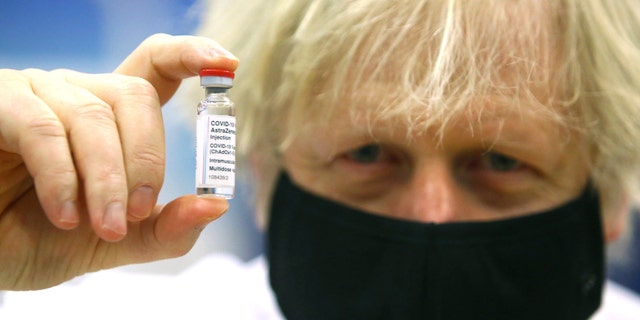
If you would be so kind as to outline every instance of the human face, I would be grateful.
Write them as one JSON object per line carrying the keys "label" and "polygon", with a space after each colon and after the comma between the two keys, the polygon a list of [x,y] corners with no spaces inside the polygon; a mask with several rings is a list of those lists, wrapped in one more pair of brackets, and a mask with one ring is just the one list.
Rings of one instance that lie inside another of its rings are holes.
{"label": "human face", "polygon": [[[283,153],[285,168],[295,182],[308,191],[355,208],[385,216],[414,221],[427,222],[482,221],[510,218],[551,208],[577,197],[586,185],[588,177],[585,144],[578,136],[540,112],[539,106],[522,106],[516,111],[508,111],[508,104],[491,97],[482,97],[463,115],[458,116],[445,127],[440,140],[437,133],[438,125],[426,130],[408,129],[403,119],[391,118],[376,121],[371,126],[355,113],[355,117],[349,118],[343,113],[336,113],[327,121],[316,121],[305,125],[305,129],[298,133]],[[361,91],[360,99],[356,96],[348,104],[363,110],[371,106],[366,101],[383,101],[383,94],[393,89],[392,84],[378,83],[374,89]]]}

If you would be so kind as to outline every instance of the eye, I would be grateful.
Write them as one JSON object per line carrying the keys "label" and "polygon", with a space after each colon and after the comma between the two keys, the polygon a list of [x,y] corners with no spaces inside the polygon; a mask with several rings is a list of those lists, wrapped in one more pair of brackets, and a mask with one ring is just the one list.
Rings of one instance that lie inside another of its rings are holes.
{"label": "eye", "polygon": [[490,151],[472,155],[467,158],[463,167],[461,178],[479,190],[479,192],[492,199],[492,203],[498,203],[505,202],[502,200],[498,201],[496,197],[507,194],[511,196],[518,190],[527,190],[532,184],[538,176],[538,172],[527,162],[515,157],[501,153]]}
{"label": "eye", "polygon": [[502,172],[507,172],[516,170],[522,167],[522,163],[515,159],[505,155],[492,152],[490,152],[483,155],[482,160],[484,168],[495,171]]}
{"label": "eye", "polygon": [[345,151],[337,158],[335,163],[345,170],[344,174],[349,176],[358,175],[377,175],[389,173],[403,165],[406,161],[402,153],[398,150],[392,147],[377,143],[367,143]]}
{"label": "eye", "polygon": [[377,144],[368,144],[370,145],[365,145],[358,148],[350,151],[346,153],[346,157],[350,160],[358,163],[365,164],[369,164],[374,163],[380,160],[382,155],[383,155],[383,151],[381,146]]}
{"label": "eye", "polygon": [[407,160],[402,151],[392,146],[382,144],[375,142],[358,145],[354,145],[351,149],[346,149],[332,161],[332,167],[335,171],[336,175],[336,181],[342,181],[338,184],[346,185],[349,190],[344,192],[361,195],[371,196],[388,189],[390,180],[398,174],[404,172],[407,165]]}
{"label": "eye", "polygon": [[484,153],[470,157],[467,161],[467,169],[477,173],[483,173],[502,174],[509,173],[520,170],[526,167],[522,162],[512,157],[496,152],[486,152]]}

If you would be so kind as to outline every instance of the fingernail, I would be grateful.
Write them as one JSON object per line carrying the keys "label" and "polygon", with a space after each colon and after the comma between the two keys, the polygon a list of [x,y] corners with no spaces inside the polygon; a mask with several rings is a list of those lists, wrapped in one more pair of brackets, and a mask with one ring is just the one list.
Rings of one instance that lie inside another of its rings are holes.
{"label": "fingernail", "polygon": [[232,59],[237,60],[239,59],[229,51],[223,48],[219,47],[212,47],[211,50],[211,54],[214,56],[225,56]]}
{"label": "fingernail", "polygon": [[108,205],[105,214],[103,218],[103,228],[111,231],[117,234],[122,235],[126,234],[126,226],[125,211],[121,202],[115,202]]}
{"label": "fingernail", "polygon": [[148,186],[141,186],[132,192],[130,196],[128,204],[129,208],[129,214],[136,218],[142,219],[147,217],[150,213],[155,202],[155,196],[154,192],[152,188]]}
{"label": "fingernail", "polygon": [[79,217],[76,208],[75,204],[71,201],[66,201],[68,202],[63,203],[62,207],[61,207],[59,220],[61,224],[65,227],[73,227],[77,225],[79,221]]}

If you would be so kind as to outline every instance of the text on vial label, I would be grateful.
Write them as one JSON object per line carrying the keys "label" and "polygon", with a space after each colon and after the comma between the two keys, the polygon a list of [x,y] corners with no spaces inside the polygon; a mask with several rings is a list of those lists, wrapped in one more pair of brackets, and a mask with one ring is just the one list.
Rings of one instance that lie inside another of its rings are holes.
{"label": "text on vial label", "polygon": [[198,137],[197,146],[198,168],[196,177],[202,186],[215,187],[223,185],[232,187],[235,183],[235,146],[236,142],[235,125],[236,127],[235,117],[226,115],[199,115],[197,121],[197,129]]}

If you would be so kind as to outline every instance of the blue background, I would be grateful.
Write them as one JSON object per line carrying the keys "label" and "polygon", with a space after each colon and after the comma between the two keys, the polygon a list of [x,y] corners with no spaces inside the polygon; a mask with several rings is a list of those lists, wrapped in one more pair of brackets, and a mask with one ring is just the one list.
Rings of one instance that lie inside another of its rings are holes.
{"label": "blue background", "polygon": [[[85,72],[110,72],[144,39],[153,33],[190,34],[198,24],[199,6],[195,0],[69,0],[53,1],[37,0],[33,1],[3,0],[0,4],[0,68],[22,69],[32,67],[44,69],[69,68]],[[227,214],[207,228],[193,250],[184,258],[128,267],[134,271],[170,273],[179,271],[209,252],[229,252],[247,260],[262,252],[262,237],[254,226],[251,206],[247,201],[245,186],[240,186],[238,191],[240,196],[232,200],[230,210]],[[167,173],[165,186],[161,194],[161,201],[165,202],[184,194],[193,193],[193,179],[195,160],[191,130],[183,122],[177,121],[176,104],[171,100],[163,110],[167,135]],[[627,260],[622,264],[609,266],[609,276],[640,293],[640,287],[638,246],[633,246]],[[635,218],[636,229],[640,230],[639,219]],[[639,236],[631,241],[637,244]]]}

